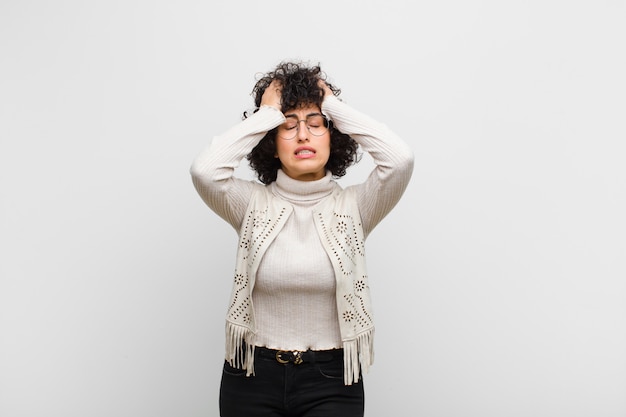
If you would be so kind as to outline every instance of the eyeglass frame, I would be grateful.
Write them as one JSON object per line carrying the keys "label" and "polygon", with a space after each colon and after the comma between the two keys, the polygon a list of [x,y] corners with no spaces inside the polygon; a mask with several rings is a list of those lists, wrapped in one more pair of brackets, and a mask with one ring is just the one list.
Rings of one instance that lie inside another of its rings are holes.
{"label": "eyeglass frame", "polygon": [[[322,136],[331,130],[331,122],[329,118],[322,113],[317,112],[308,114],[305,119],[297,119],[297,116],[295,115],[286,116],[286,118],[295,119],[296,121],[296,131],[293,137],[289,138],[280,135],[280,128],[284,123],[276,127],[276,134],[280,139],[290,141],[296,138],[300,130],[300,123],[304,121],[308,132],[312,134],[313,136],[318,137]],[[307,120],[313,116],[321,116],[324,121],[324,124],[326,129],[323,133],[319,134],[313,133],[307,123]]]}

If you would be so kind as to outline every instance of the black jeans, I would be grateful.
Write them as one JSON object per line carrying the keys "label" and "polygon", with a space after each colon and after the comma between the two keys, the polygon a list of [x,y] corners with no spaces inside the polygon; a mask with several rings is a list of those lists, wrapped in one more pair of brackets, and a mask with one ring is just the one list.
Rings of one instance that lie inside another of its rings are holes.
{"label": "black jeans", "polygon": [[362,379],[357,383],[347,386],[343,383],[343,354],[335,355],[333,360],[308,361],[298,364],[291,362],[282,365],[268,350],[257,348],[255,356],[255,375],[246,378],[245,370],[235,369],[225,362],[222,376],[219,403],[220,417],[364,417],[364,392]]}

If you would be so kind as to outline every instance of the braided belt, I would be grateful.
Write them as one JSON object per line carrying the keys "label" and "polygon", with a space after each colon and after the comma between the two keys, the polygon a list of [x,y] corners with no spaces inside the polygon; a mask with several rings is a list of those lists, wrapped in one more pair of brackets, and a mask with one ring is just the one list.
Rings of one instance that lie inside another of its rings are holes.
{"label": "braided belt", "polygon": [[283,364],[294,363],[292,364],[299,365],[303,363],[328,362],[337,359],[341,359],[343,356],[343,349],[336,349],[320,351],[307,350],[307,351],[297,351],[276,350],[263,347],[257,347],[256,350],[260,356],[275,359],[278,363]]}
{"label": "braided belt", "polygon": [[303,355],[307,352],[299,351],[289,351],[277,350],[275,356],[277,361],[282,364],[286,364],[290,362],[295,363],[293,364],[298,365],[304,362]]}

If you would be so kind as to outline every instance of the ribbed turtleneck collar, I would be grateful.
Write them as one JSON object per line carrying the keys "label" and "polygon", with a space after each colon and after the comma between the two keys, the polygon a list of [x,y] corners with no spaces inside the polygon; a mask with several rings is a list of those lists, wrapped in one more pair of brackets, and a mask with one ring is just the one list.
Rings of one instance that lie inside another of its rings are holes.
{"label": "ribbed turtleneck collar", "polygon": [[332,179],[332,173],[327,170],[325,177],[314,181],[301,181],[292,178],[279,169],[277,173],[277,179],[271,186],[273,192],[288,201],[312,201],[319,200],[331,194],[337,184]]}

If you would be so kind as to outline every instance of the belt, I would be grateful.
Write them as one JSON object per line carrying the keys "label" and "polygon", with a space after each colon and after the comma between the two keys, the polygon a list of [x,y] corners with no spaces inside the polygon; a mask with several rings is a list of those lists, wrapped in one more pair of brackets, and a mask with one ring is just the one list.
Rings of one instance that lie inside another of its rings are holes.
{"label": "belt", "polygon": [[274,359],[281,364],[293,363],[297,365],[304,363],[329,362],[336,359],[343,358],[343,349],[337,349],[318,351],[309,350],[305,351],[291,351],[271,349],[257,346],[255,349],[259,356]]}

